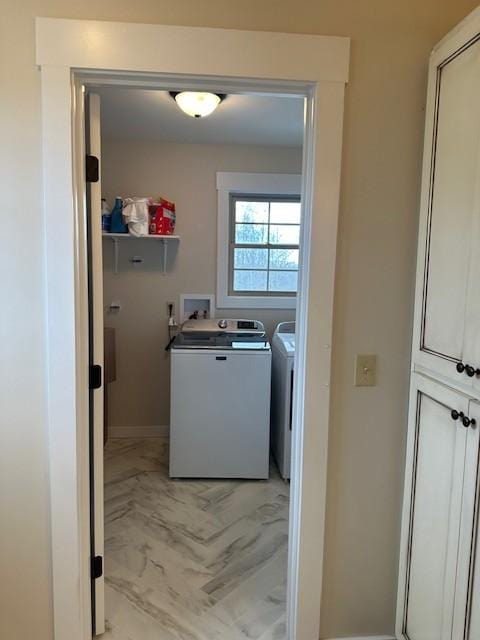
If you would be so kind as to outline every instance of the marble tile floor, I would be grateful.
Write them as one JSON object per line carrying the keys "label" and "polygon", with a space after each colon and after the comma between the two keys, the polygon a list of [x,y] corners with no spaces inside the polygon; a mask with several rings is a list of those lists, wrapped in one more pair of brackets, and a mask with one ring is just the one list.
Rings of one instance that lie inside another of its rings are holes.
{"label": "marble tile floor", "polygon": [[289,485],[282,480],[272,463],[270,481],[204,480],[170,480],[168,476],[168,439],[113,439],[108,442],[105,451],[105,578],[107,631],[101,638],[110,640],[285,640],[285,596],[286,582]]}

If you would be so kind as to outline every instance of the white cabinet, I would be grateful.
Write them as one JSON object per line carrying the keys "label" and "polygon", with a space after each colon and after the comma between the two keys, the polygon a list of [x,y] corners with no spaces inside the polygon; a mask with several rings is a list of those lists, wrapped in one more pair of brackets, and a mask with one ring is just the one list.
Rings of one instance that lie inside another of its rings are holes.
{"label": "white cabinet", "polygon": [[479,440],[480,426],[480,7],[469,16],[434,49],[430,62],[421,199],[414,327],[412,347],[412,370],[399,571],[396,632],[399,639],[414,640],[480,640]]}
{"label": "white cabinet", "polygon": [[[480,344],[478,328],[480,321],[480,296],[478,254],[480,243],[480,227],[478,222],[480,208],[480,39],[445,56],[434,53],[430,76],[429,100],[427,108],[426,137],[422,197],[422,214],[418,266],[414,352],[419,365],[448,379],[465,388],[471,388],[477,375],[468,376],[478,368],[480,374]],[[458,363],[463,363],[462,372],[457,371]]]}

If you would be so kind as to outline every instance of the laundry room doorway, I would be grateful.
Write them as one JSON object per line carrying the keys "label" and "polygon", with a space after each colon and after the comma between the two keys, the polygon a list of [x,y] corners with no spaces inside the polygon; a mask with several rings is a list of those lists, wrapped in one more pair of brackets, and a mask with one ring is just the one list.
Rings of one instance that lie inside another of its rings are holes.
{"label": "laundry room doorway", "polygon": [[[348,66],[348,39],[282,35],[260,34],[255,45],[248,34],[216,31],[213,45],[205,30],[156,27],[42,19],[38,21],[37,59],[42,71],[45,188],[49,292],[50,400],[52,538],[69,558],[68,571],[53,557],[56,638],[91,638],[91,628],[101,633],[103,558],[96,545],[103,542],[97,526],[100,447],[104,444],[99,435],[100,413],[92,397],[99,396],[106,379],[91,368],[89,391],[83,371],[103,363],[101,351],[96,354],[89,336],[98,334],[100,327],[88,326],[88,292],[94,290],[92,269],[88,270],[94,235],[101,233],[98,205],[90,201],[91,229],[86,230],[86,175],[92,168],[95,179],[95,161],[88,158],[85,172],[85,135],[84,102],[86,89],[105,84],[175,93],[182,90],[245,95],[297,96],[305,101],[301,191],[301,224],[296,315],[295,381],[293,391],[291,490],[285,636],[288,640],[318,637],[321,584],[329,404],[330,357],[344,90]],[[262,320],[224,315],[200,320],[234,320],[234,325],[218,326],[217,339],[240,343],[248,337],[255,344],[262,340]],[[250,224],[266,227],[255,231],[271,234],[269,226],[280,222],[241,219],[241,208],[251,211],[253,201],[270,210],[275,199],[249,200],[248,195],[259,196],[258,191],[230,190],[231,227]],[[245,229],[238,229],[237,246],[229,246],[234,255],[232,273],[226,271],[227,296],[240,297],[236,284],[253,278],[258,284],[264,275],[234,272],[267,270],[242,268],[234,252],[245,250]],[[120,243],[131,240],[104,238],[112,252],[113,268],[121,266],[122,256],[130,255],[132,267],[142,251],[126,254]],[[137,610],[145,606],[144,594],[152,588],[148,583],[143,594],[133,585],[128,596]],[[231,176],[217,175],[218,209]],[[199,56],[206,38],[219,52],[213,67],[211,55]],[[172,239],[166,239],[160,268],[168,272]],[[143,559],[135,556],[127,569],[142,573]],[[217,275],[217,296],[220,300],[226,291]],[[94,435],[88,442],[89,406]],[[152,451],[143,452],[139,457],[148,464]],[[58,43],[62,43],[62,65],[58,66]],[[278,64],[271,61],[272,46],[278,52]],[[247,41],[255,61],[245,56]],[[285,51],[298,51],[285,62]],[[305,55],[311,50],[318,47],[318,56]],[[166,531],[164,523],[156,522],[161,533]],[[169,620],[158,601],[154,605]],[[84,239],[90,235],[90,254]],[[131,242],[158,242],[136,238]],[[123,43],[121,51],[115,49],[117,41]],[[113,311],[118,300],[110,299]],[[263,191],[263,196],[280,195]],[[290,245],[281,250],[296,251]],[[270,271],[295,271],[290,268]],[[291,274],[282,278],[291,282]]]}
{"label": "laundry room doorway", "polygon": [[[89,163],[99,170],[87,178],[88,227],[90,243],[90,313],[92,366],[104,368],[104,388],[91,391],[94,505],[92,526],[93,556],[102,559],[102,573],[92,582],[95,632],[113,640],[145,634],[167,639],[188,636],[206,640],[214,635],[244,638],[286,638],[286,600],[294,373],[296,300],[300,265],[301,199],[305,100],[304,96],[227,92],[222,85],[206,98],[220,96],[215,110],[206,117],[193,117],[179,108],[176,91],[154,88],[141,89],[92,81],[86,85],[86,134]],[[284,368],[285,335],[288,339],[290,367]],[[189,94],[201,106],[206,93]],[[104,338],[104,350],[96,350]]]}

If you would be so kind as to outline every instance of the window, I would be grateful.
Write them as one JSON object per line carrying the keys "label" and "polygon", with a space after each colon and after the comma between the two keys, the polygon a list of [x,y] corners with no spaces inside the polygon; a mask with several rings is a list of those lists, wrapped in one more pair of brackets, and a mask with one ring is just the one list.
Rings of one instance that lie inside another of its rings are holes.
{"label": "window", "polygon": [[300,200],[298,196],[267,196],[230,194],[230,243],[229,266],[229,295],[295,296],[297,290],[299,255],[300,215]]}
{"label": "window", "polygon": [[217,307],[222,308],[242,309],[249,308],[295,308],[298,283],[299,255],[301,174],[275,174],[218,172],[217,177],[218,205],[217,249]]}

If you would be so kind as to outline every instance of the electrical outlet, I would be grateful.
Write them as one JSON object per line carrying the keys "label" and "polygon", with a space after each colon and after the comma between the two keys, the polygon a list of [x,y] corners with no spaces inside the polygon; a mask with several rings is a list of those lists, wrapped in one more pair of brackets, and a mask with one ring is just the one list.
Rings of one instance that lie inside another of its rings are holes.
{"label": "electrical outlet", "polygon": [[370,355],[362,354],[364,355],[357,354],[355,362],[355,371],[354,382],[355,386],[376,386],[377,368],[377,359],[376,355]]}
{"label": "electrical outlet", "polygon": [[172,301],[167,301],[166,305],[166,309],[167,317],[170,317],[175,316],[175,303]]}

